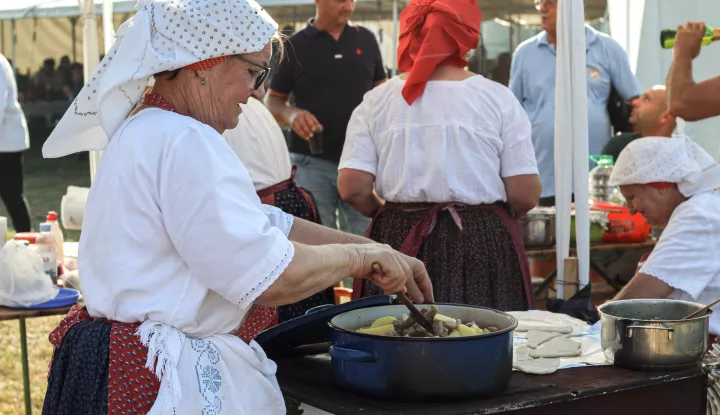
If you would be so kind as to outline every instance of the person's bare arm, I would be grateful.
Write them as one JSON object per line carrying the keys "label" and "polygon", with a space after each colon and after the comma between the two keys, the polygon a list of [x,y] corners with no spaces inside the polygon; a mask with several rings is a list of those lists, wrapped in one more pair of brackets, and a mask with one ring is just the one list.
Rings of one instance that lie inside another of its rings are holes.
{"label": "person's bare arm", "polygon": [[283,126],[289,126],[297,135],[306,140],[310,140],[315,131],[322,131],[323,127],[314,115],[308,111],[289,104],[289,96],[272,90],[270,90],[266,100],[266,105],[278,123]]}
{"label": "person's bare arm", "polygon": [[350,233],[337,230],[320,225],[310,221],[295,217],[292,227],[288,236],[289,240],[306,245],[348,244],[356,244],[375,243],[370,239]]}
{"label": "person's bare arm", "polygon": [[339,171],[338,176],[338,191],[340,196],[343,200],[365,216],[372,218],[384,203],[374,190],[375,176],[370,173],[356,169],[344,168]]}
{"label": "person's bare arm", "polygon": [[[344,232],[328,228],[299,218],[295,218],[288,238],[294,242],[309,246],[313,246],[331,244],[375,244],[375,242],[367,238]],[[428,281],[420,281],[416,279],[408,281],[407,289],[413,299],[423,299],[418,302],[434,302],[432,291],[432,287]],[[423,263],[418,259],[399,253],[401,257],[405,260],[413,271],[413,275],[421,275],[426,272]]]}
{"label": "person's bare arm", "polygon": [[[295,254],[289,265],[273,284],[258,297],[254,303],[265,306],[277,306],[295,303],[339,282],[347,276],[370,279],[388,294],[407,290],[408,295],[416,302],[421,303],[428,299],[433,300],[432,287],[427,272],[422,264],[413,266],[407,261],[407,257],[385,245],[374,244],[352,245],[333,245],[311,246],[294,242]],[[372,267],[376,263],[380,265],[383,274],[376,273]]]}
{"label": "person's bare arm", "polygon": [[278,123],[282,126],[290,126],[290,118],[296,107],[289,105],[289,96],[272,90],[267,91],[266,105]]}
{"label": "person's bare arm", "polygon": [[688,121],[696,121],[720,115],[720,75],[696,84],[692,76],[692,59],[681,57],[673,60],[667,79],[667,96],[669,112],[673,115]]}
{"label": "person's bare arm", "polygon": [[614,298],[612,301],[630,299],[661,299],[666,298],[675,290],[671,286],[659,279],[643,273],[637,273],[630,281]]}
{"label": "person's bare arm", "polygon": [[692,60],[699,55],[702,41],[705,31],[705,25],[701,22],[688,22],[685,27],[679,25],[676,37],[673,53],[673,60],[666,80],[667,92],[667,100],[669,112],[673,115],[688,121],[696,121],[720,115],[720,75],[699,83],[694,82],[692,71]]}
{"label": "person's bare arm", "polygon": [[525,215],[528,211],[536,207],[539,202],[542,186],[539,175],[535,174],[527,174],[502,178],[505,186],[508,203],[512,212],[517,216]]}

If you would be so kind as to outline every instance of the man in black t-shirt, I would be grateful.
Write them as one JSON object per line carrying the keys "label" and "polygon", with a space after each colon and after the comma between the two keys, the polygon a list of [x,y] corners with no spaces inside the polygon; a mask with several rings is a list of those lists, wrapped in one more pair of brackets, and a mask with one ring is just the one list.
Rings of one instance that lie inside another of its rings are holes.
{"label": "man in black t-shirt", "polygon": [[[355,6],[354,0],[317,0],[316,18],[310,20],[305,28],[288,39],[285,45],[285,55],[273,77],[267,101],[267,106],[280,124],[290,126],[290,150],[293,163],[298,166],[297,184],[314,194],[323,225],[337,229],[338,213],[342,212],[349,232],[363,235],[370,221],[340,199],[337,189],[337,169],[345,139],[346,128],[353,110],[360,104],[365,93],[386,80],[386,75],[378,44],[372,32],[349,21]],[[293,93],[294,105],[289,104],[289,98]],[[310,145],[311,138],[315,138],[312,152]],[[319,138],[322,142],[320,146],[315,145]]]}

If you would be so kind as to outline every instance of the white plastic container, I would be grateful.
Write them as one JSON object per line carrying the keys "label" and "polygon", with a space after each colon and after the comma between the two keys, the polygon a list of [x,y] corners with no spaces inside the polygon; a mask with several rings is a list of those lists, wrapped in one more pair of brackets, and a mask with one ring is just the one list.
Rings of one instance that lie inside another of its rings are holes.
{"label": "white plastic container", "polygon": [[54,236],[51,232],[52,225],[46,222],[40,224],[40,234],[37,238],[35,244],[35,249],[42,258],[44,271],[51,279],[54,284],[57,284],[58,275],[57,266],[57,248]]}
{"label": "white plastic container", "polygon": [[47,213],[46,222],[51,224],[51,232],[54,238],[56,246],[56,250],[57,258],[60,262],[64,262],[64,238],[62,230],[58,221],[58,215],[55,211],[51,211]]}

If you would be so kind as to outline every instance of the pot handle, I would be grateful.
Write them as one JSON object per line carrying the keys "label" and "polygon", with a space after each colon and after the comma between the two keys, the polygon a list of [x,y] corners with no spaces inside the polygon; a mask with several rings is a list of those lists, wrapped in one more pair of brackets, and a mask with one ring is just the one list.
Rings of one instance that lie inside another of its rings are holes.
{"label": "pot handle", "polygon": [[662,323],[663,327],[651,326],[639,326],[631,325],[626,328],[626,333],[628,338],[632,338],[632,330],[635,329],[656,330],[660,330],[667,331],[668,333],[668,338],[671,338],[674,331],[674,328],[668,327],[666,324]]}
{"label": "pot handle", "polygon": [[329,353],[332,358],[342,360],[356,362],[362,362],[373,363],[376,361],[376,357],[372,354],[362,351],[344,348],[336,346],[331,346],[329,349]]}
{"label": "pot handle", "polygon": [[308,309],[305,314],[306,315],[321,311],[335,306],[334,304],[324,304]]}

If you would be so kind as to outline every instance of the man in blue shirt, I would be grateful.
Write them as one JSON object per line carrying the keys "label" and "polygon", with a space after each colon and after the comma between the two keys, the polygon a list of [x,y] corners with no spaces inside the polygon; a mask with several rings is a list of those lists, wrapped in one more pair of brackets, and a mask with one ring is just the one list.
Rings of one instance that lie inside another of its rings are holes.
{"label": "man in blue shirt", "polygon": [[[555,188],[554,169],[554,143],[556,60],[556,30],[557,4],[558,0],[536,0],[535,4],[540,14],[544,31],[519,45],[513,57],[509,87],[520,101],[529,116],[532,126],[532,138],[543,188],[539,205],[546,206],[554,205]],[[640,89],[637,80],[631,71],[627,54],[618,43],[608,36],[586,25],[586,64],[588,104],[589,150],[590,154],[600,154],[610,136],[610,119],[606,109],[612,86],[616,89],[624,99],[630,101],[640,95]]]}

